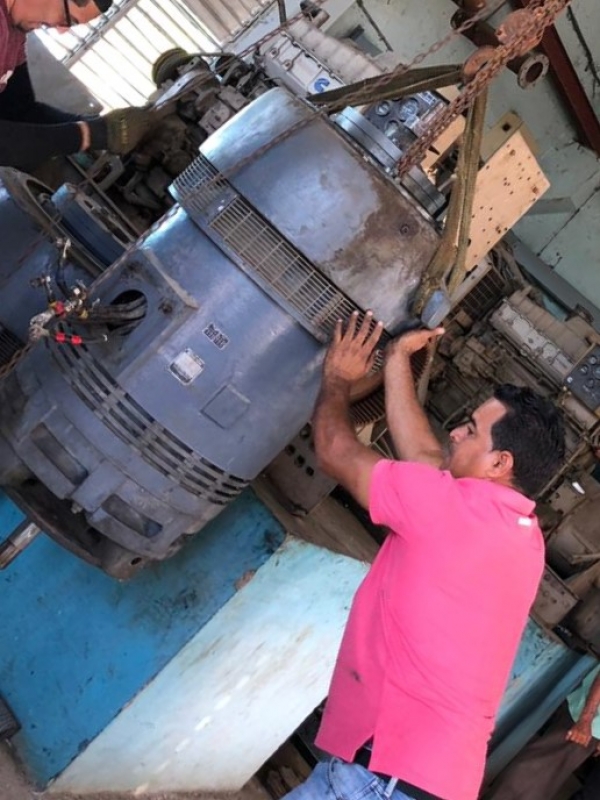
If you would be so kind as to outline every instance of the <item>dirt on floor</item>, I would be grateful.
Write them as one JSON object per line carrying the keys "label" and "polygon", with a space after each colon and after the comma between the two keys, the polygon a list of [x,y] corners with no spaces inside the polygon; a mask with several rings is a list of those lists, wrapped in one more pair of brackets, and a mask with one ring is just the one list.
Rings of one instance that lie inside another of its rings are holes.
{"label": "dirt on floor", "polygon": [[186,793],[161,793],[149,795],[135,795],[131,793],[109,793],[78,795],[46,792],[33,789],[20,768],[8,746],[2,742],[0,746],[0,800],[141,800],[187,800],[270,800],[269,796],[257,781],[250,781],[240,792],[228,794]]}

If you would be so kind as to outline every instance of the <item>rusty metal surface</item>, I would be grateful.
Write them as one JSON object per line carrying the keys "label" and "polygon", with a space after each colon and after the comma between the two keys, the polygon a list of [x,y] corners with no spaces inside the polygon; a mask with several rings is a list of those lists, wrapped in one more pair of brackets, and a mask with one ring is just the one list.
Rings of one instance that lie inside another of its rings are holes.
{"label": "rusty metal surface", "polygon": [[[428,128],[405,154],[398,165],[398,173],[401,177],[415,164],[420,163],[433,143],[450,124],[473,103],[474,99],[486,89],[491,81],[499,74],[509,61],[527,51],[529,44],[543,31],[554,24],[555,20],[569,4],[571,0],[530,0],[534,13],[530,14],[520,30],[507,32],[507,41],[496,48],[493,56],[466,86],[461,93],[436,116]],[[460,27],[455,33],[463,33]]]}
{"label": "rusty metal surface", "polygon": [[[547,27],[540,43],[540,49],[549,58],[550,64],[549,71],[566,106],[571,113],[575,124],[581,137],[582,143],[600,155],[600,123],[569,56],[555,27]],[[511,0],[512,4],[520,8],[524,8],[531,4],[531,0]]]}
{"label": "rusty metal surface", "polygon": [[491,45],[482,45],[464,61],[463,68],[463,78],[466,83],[472,81],[475,77],[493,58],[495,54],[496,47]]}
{"label": "rusty metal surface", "polygon": [[[481,67],[485,61],[489,60],[489,53],[485,48],[496,48],[500,42],[495,29],[485,21],[478,21],[463,30],[463,35],[480,49],[467,60],[464,67],[466,80],[471,79]],[[517,57],[507,63],[508,68],[517,75],[519,86],[524,89],[533,87],[547,74],[549,63],[548,57],[538,51],[534,51]],[[452,18],[451,23],[453,28],[457,29],[463,25],[467,18],[463,11],[458,11]],[[483,53],[488,53],[488,57],[484,57]]]}
{"label": "rusty metal surface", "polygon": [[543,29],[537,27],[537,22],[542,20],[542,9],[532,9],[526,7],[513,12],[506,17],[496,30],[496,34],[500,43],[508,46],[515,45],[515,55],[523,55],[538,44],[542,37]]}

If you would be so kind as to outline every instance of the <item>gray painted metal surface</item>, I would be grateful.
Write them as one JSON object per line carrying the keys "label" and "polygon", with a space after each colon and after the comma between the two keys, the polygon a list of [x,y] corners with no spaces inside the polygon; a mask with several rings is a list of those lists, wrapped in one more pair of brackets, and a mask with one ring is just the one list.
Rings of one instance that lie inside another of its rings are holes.
{"label": "gray painted metal surface", "polygon": [[[407,319],[410,300],[425,267],[436,249],[438,237],[432,225],[414,203],[404,196],[385,174],[366,160],[363,152],[330,123],[283,89],[273,89],[247,107],[202,145],[201,152],[228,178],[231,183],[278,231],[360,307],[373,309],[377,317],[391,330]],[[258,159],[246,162],[252,154],[273,143]],[[308,119],[308,123],[284,135],[294,124]]]}
{"label": "gray painted metal surface", "polygon": [[529,249],[512,231],[505,238],[510,245],[517,261],[534,281],[538,282],[551,297],[562,306],[573,312],[578,306],[583,308],[591,315],[594,327],[600,331],[600,308],[580,292],[561,275]]}

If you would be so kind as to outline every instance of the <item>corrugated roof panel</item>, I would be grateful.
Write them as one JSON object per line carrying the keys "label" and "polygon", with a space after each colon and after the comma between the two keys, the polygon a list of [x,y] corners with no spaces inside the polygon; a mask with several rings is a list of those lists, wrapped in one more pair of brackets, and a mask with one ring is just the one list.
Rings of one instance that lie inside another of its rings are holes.
{"label": "corrugated roof panel", "polygon": [[218,51],[221,43],[237,32],[264,8],[272,4],[273,0],[165,0],[117,0],[108,12],[87,26],[79,26],[64,33],[53,31],[38,31],[37,35],[54,56],[66,64],[102,103],[106,109],[143,104],[155,88],[151,78],[152,65],[160,54],[175,47],[180,47],[187,51],[212,53]]}

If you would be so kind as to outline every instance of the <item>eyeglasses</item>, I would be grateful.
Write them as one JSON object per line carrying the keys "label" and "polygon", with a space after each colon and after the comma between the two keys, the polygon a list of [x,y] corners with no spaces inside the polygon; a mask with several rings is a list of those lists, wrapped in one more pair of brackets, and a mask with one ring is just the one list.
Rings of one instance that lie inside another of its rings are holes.
{"label": "eyeglasses", "polygon": [[68,4],[69,0],[63,0],[63,5],[65,21],[65,27],[72,28],[75,23],[71,15]]}

